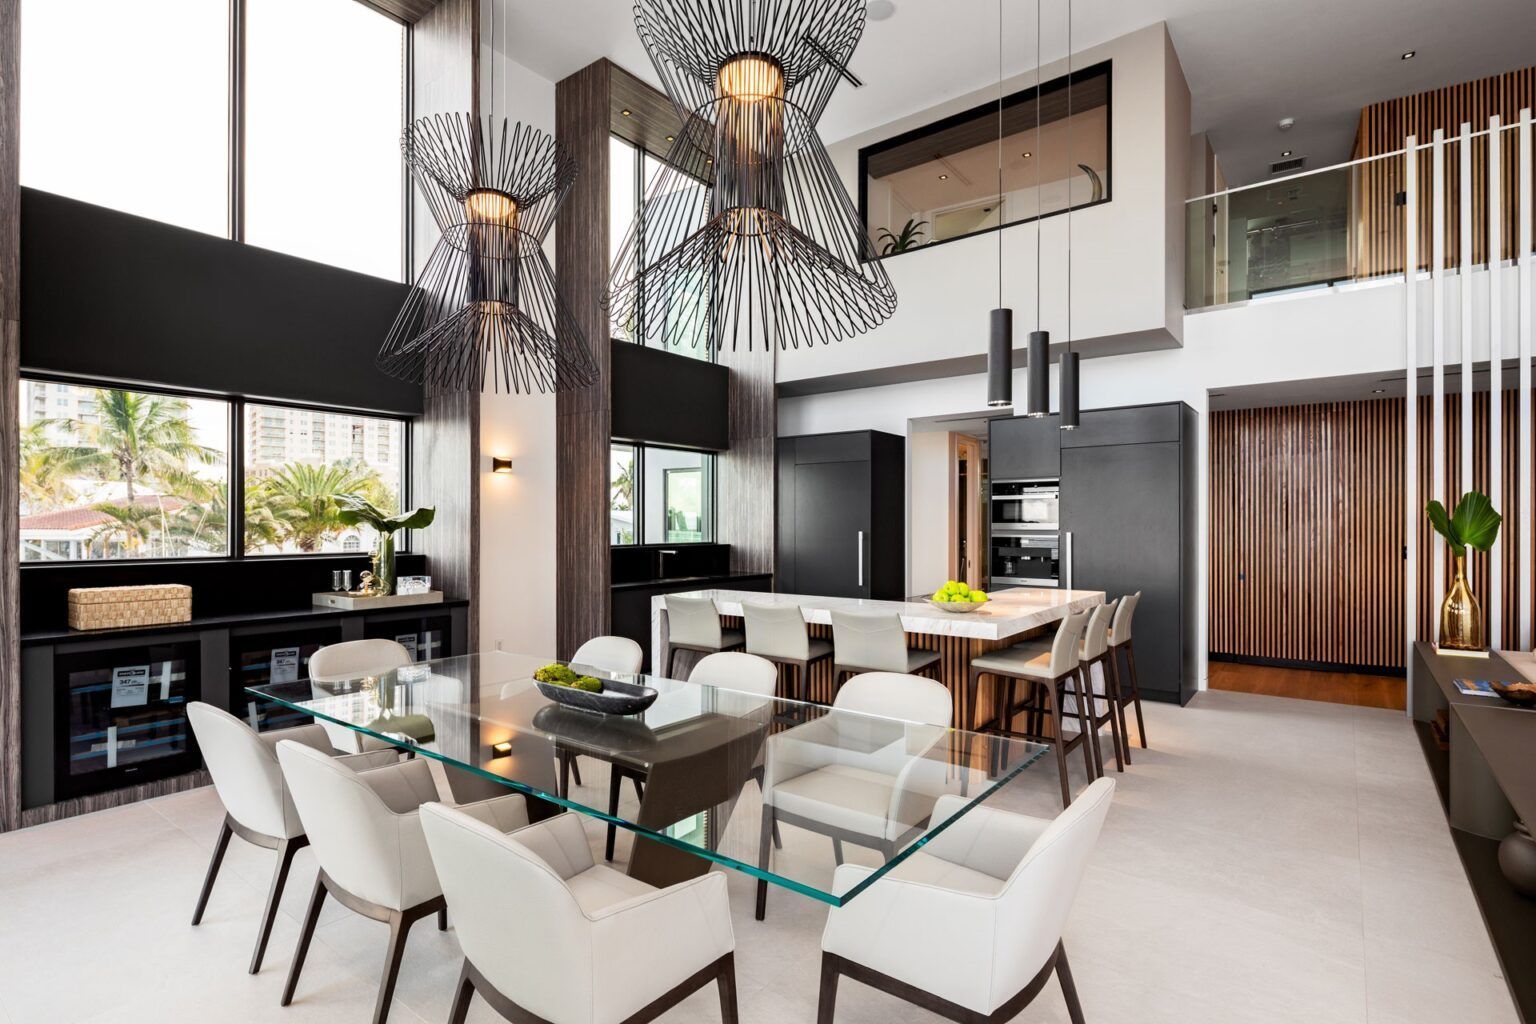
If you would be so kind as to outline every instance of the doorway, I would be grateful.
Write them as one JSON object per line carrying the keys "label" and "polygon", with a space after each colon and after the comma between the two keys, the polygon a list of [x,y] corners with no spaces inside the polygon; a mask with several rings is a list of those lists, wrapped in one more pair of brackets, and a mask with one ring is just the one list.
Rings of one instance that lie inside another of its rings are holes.
{"label": "doorway", "polygon": [[964,582],[974,588],[985,589],[989,574],[987,562],[988,548],[986,533],[986,467],[985,444],[979,437],[952,431],[949,435],[949,578]]}

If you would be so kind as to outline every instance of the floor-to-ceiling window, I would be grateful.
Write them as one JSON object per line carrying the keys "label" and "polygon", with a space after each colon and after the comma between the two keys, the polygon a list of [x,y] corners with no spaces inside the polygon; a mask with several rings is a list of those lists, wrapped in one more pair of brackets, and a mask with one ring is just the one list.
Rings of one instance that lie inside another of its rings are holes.
{"label": "floor-to-ceiling window", "polygon": [[405,26],[354,0],[23,0],[21,52],[21,181],[22,185],[397,281],[403,271],[405,178],[399,148],[404,115]]}
{"label": "floor-to-ceiling window", "polygon": [[617,545],[640,544],[671,544],[713,542],[715,534],[715,455],[711,453],[649,445],[614,442],[610,450],[610,543]]}

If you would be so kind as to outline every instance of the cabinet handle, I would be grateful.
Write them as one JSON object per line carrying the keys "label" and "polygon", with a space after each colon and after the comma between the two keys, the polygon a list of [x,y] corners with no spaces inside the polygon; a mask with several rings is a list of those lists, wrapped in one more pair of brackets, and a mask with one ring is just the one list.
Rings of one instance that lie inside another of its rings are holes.
{"label": "cabinet handle", "polygon": [[857,585],[861,587],[864,585],[864,531],[860,530],[857,534]]}
{"label": "cabinet handle", "polygon": [[1074,552],[1072,532],[1068,531],[1063,534],[1065,550],[1065,587],[1069,590],[1073,590],[1073,558]]}

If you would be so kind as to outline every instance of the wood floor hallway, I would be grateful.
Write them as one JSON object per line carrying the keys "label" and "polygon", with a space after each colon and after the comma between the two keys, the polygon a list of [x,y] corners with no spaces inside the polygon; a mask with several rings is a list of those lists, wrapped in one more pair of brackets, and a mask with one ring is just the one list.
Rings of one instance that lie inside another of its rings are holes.
{"label": "wood floor hallway", "polygon": [[1402,676],[1325,671],[1256,665],[1212,660],[1209,664],[1209,685],[1211,689],[1402,711],[1406,709],[1406,679]]}

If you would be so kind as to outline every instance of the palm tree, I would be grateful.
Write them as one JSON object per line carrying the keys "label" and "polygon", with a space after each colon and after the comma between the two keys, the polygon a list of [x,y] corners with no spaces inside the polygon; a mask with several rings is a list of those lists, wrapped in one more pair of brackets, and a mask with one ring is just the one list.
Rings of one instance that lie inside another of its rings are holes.
{"label": "palm tree", "polygon": [[280,533],[282,540],[292,541],[300,552],[316,552],[326,537],[340,531],[344,525],[339,517],[335,499],[339,494],[361,494],[382,507],[393,508],[394,500],[375,468],[348,461],[325,465],[287,463],[271,474],[249,483],[246,492],[246,519],[249,531],[251,523],[268,524],[274,534]]}
{"label": "palm tree", "polygon": [[89,538],[89,543],[99,545],[100,557],[109,557],[108,548],[111,542],[117,541],[129,557],[144,557],[157,555],[152,542],[157,533],[164,536],[163,510],[155,505],[143,504],[120,504],[104,503],[94,507],[108,517],[109,521],[96,529]]}
{"label": "palm tree", "polygon": [[193,464],[209,465],[219,460],[219,452],[196,443],[196,434],[187,417],[187,401],[178,398],[112,389],[99,389],[94,393],[99,423],[73,419],[67,426],[80,445],[67,451],[81,469],[97,478],[122,482],[126,490],[125,506],[133,506],[140,483],[151,482],[175,492],[196,477],[187,470]]}
{"label": "palm tree", "polygon": [[47,429],[55,423],[51,420],[38,420],[21,428],[19,458],[21,501],[23,513],[69,506],[78,501],[78,494],[69,481],[69,477],[80,475],[81,468],[74,449],[54,445],[47,436]]}

